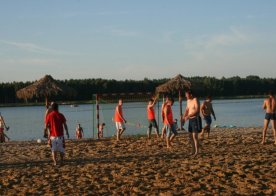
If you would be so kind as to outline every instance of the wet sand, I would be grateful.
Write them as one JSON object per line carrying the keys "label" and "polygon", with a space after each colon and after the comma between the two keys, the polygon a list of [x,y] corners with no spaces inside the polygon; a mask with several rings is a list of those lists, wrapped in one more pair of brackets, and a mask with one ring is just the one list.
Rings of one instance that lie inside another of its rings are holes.
{"label": "wet sand", "polygon": [[50,150],[45,141],[39,144],[35,141],[23,142],[8,142],[0,145],[0,195],[20,195],[31,194],[40,195],[44,194],[49,195],[131,195],[211,195],[276,195],[276,147],[273,143],[273,137],[270,129],[268,132],[266,145],[261,145],[261,128],[213,128],[210,138],[202,141],[202,148],[199,155],[195,158],[189,155],[191,148],[188,141],[188,133],[179,134],[172,149],[166,149],[165,143],[152,138],[151,143],[147,143],[145,137],[125,137],[118,143],[112,138],[99,141],[87,139],[81,140],[66,140],[66,159],[63,165],[54,167],[52,162]]}

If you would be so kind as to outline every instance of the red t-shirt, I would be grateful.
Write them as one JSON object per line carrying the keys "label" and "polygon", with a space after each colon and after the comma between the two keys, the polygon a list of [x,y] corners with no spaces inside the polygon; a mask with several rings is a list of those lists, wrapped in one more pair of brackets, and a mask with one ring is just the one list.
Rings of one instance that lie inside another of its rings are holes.
{"label": "red t-shirt", "polygon": [[148,105],[147,110],[148,116],[148,120],[154,120],[155,119],[155,115],[154,108],[153,107],[149,107]]}
{"label": "red t-shirt", "polygon": [[[124,122],[124,119],[121,117],[123,117],[122,106],[118,105],[117,106],[115,110],[114,118],[114,122]],[[118,111],[117,109],[118,107]]]}
{"label": "red t-shirt", "polygon": [[58,137],[60,136],[64,136],[63,125],[66,121],[66,120],[63,114],[62,114],[57,111],[53,111],[47,115],[46,120],[46,124],[50,126],[50,136]]}
{"label": "red t-shirt", "polygon": [[164,124],[168,125],[169,123],[170,125],[173,124],[173,114],[172,110],[171,105],[166,105],[167,109],[167,116],[165,117]]}

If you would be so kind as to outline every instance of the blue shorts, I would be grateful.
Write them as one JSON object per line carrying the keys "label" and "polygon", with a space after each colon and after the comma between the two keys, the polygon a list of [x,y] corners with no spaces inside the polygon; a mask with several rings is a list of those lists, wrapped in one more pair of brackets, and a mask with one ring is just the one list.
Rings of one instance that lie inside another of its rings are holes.
{"label": "blue shorts", "polygon": [[211,116],[204,116],[205,123],[210,126],[212,122],[212,120]]}
{"label": "blue shorts", "polygon": [[276,113],[266,113],[265,115],[265,119],[268,120],[276,120]]}
{"label": "blue shorts", "polygon": [[201,117],[199,116],[196,117],[191,119],[189,119],[189,123],[188,130],[190,133],[194,132],[198,133],[201,132],[202,128],[202,124]]}
{"label": "blue shorts", "polygon": [[166,125],[166,137],[169,138],[172,132],[174,135],[177,135],[177,133],[176,129],[175,124],[170,124],[172,125]]}

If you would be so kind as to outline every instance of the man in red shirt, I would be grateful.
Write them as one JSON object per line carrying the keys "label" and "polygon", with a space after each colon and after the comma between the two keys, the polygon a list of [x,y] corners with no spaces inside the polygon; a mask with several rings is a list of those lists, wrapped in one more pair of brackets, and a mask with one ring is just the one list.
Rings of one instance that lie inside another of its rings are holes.
{"label": "man in red shirt", "polygon": [[123,118],[123,113],[122,109],[123,101],[122,99],[119,99],[118,104],[116,107],[114,115],[114,121],[116,126],[117,132],[117,141],[119,141],[121,137],[121,136],[125,130],[126,129],[125,125],[126,121],[124,117]]}
{"label": "man in red shirt", "polygon": [[148,103],[147,108],[147,114],[149,123],[147,135],[148,135],[148,139],[152,138],[151,137],[151,133],[152,129],[153,126],[155,129],[155,133],[156,131],[157,138],[159,138],[159,132],[157,123],[155,118],[155,114],[154,107],[156,102],[156,98],[154,99],[151,98]]}
{"label": "man in red shirt", "polygon": [[173,119],[173,115],[172,106],[174,102],[174,100],[170,97],[169,96],[168,101],[164,109],[164,123],[166,127],[166,138],[167,148],[171,148],[171,144],[177,134],[176,127],[175,129],[175,124]]}
{"label": "man in red shirt", "polygon": [[68,128],[66,122],[66,120],[63,114],[59,113],[58,109],[58,105],[57,103],[53,103],[52,106],[52,110],[47,116],[45,122],[45,128],[49,128],[50,130],[50,140],[52,153],[52,157],[54,162],[54,165],[57,165],[57,152],[60,152],[61,162],[62,164],[64,157],[65,150],[64,131],[65,128],[67,136],[69,138]]}

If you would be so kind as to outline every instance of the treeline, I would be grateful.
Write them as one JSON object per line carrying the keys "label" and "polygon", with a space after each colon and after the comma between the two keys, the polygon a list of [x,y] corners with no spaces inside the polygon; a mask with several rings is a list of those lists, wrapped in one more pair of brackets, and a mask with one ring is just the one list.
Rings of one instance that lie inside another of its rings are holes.
{"label": "treeline", "polygon": [[[248,96],[261,96],[266,94],[270,90],[276,93],[276,79],[272,78],[261,78],[257,76],[249,76],[242,78],[237,76],[235,77],[218,79],[214,77],[186,77],[192,83],[192,87],[197,95],[201,97],[208,95],[211,95],[215,97],[225,97]],[[77,91],[77,97],[63,97],[57,96],[54,100],[71,101],[78,101],[91,100],[93,94],[100,93],[119,93],[142,92],[154,92],[157,86],[164,83],[170,79],[165,78],[163,79],[155,79],[151,80],[146,78],[143,80],[126,80],[122,81],[102,79],[79,79],[61,80],[60,82],[73,88]],[[33,82],[13,82],[11,83],[0,83],[0,104],[13,103],[20,103],[24,100],[19,100],[16,96],[16,91],[31,84]],[[43,101],[45,98],[35,98],[29,102]]]}

